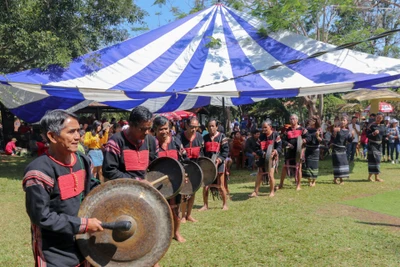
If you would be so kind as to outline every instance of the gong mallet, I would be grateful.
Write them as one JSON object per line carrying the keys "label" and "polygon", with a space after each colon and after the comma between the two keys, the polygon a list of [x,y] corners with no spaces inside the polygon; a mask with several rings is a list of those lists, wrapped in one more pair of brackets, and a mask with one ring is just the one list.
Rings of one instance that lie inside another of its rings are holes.
{"label": "gong mallet", "polygon": [[154,181],[150,182],[150,183],[153,187],[154,185],[163,181],[169,178],[168,175],[165,175],[159,178]]}
{"label": "gong mallet", "polygon": [[102,222],[101,225],[103,228],[113,230],[125,231],[129,231],[131,229],[132,223],[129,221],[118,221],[114,222],[110,222],[108,223]]}

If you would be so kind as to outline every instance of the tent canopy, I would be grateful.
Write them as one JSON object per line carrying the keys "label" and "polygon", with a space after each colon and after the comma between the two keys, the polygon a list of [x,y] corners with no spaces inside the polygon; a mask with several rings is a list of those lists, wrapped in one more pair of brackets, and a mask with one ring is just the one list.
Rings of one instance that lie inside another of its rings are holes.
{"label": "tent canopy", "polygon": [[376,99],[389,100],[400,101],[400,94],[397,93],[389,90],[388,89],[376,90],[361,89],[354,92],[352,92],[342,96],[343,99],[348,100],[352,100],[363,101]]}
{"label": "tent canopy", "polygon": [[276,98],[349,91],[360,88],[370,88],[377,84],[393,81],[400,78],[400,60],[366,54],[345,49],[327,53],[315,58],[304,60],[298,63],[260,72],[272,66],[298,59],[303,59],[317,52],[334,48],[334,46],[316,41],[287,31],[283,31],[262,36],[258,33],[260,28],[266,27],[263,23],[248,15],[218,4],[209,8],[139,36],[109,47],[88,54],[76,59],[65,69],[58,66],[51,66],[45,71],[34,69],[0,76],[1,101],[16,115],[28,121],[37,121],[47,109],[62,108],[74,111],[94,101],[114,107],[128,110],[139,105],[145,106],[157,113],[195,108],[207,105],[221,105],[223,96],[227,106],[253,103],[266,98]]}

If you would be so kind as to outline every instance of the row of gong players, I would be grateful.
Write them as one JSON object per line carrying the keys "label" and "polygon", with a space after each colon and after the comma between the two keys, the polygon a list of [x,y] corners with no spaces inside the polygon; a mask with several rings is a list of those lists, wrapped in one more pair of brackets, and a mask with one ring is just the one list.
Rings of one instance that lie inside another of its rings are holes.
{"label": "row of gong players", "polygon": [[[168,120],[163,117],[152,118],[152,113],[144,107],[137,107],[131,111],[129,119],[130,127],[124,131],[113,135],[105,146],[103,166],[103,174],[109,181],[101,185],[91,175],[91,162],[88,157],[77,152],[80,137],[78,119],[75,114],[62,110],[56,110],[46,113],[40,123],[44,136],[49,142],[49,152],[29,163],[24,172],[23,186],[26,196],[26,210],[31,220],[32,246],[36,266],[89,266],[89,262],[95,266],[152,266],[159,261],[168,249],[172,236],[179,241],[185,241],[179,233],[178,205],[181,198],[176,197],[180,190],[190,196],[185,195],[182,210],[184,220],[196,221],[191,215],[195,192],[203,183],[204,187],[204,210],[208,208],[208,185],[215,183],[223,198],[223,209],[227,209],[224,173],[224,161],[228,154],[228,144],[223,134],[218,133],[215,120],[209,123],[209,134],[203,138],[196,130],[199,125],[197,118],[190,119],[186,131],[177,137],[171,137]],[[157,136],[155,138],[148,133],[153,125]],[[203,153],[205,157],[195,163],[193,161],[202,157]],[[169,198],[170,208],[164,196]],[[189,179],[183,179],[187,173]],[[192,168],[186,166],[198,166]]]}
{"label": "row of gong players", "polygon": [[[173,211],[175,228],[174,237],[179,242],[186,241],[180,234],[179,229],[180,223],[188,221],[193,222],[197,221],[191,216],[196,192],[203,184],[203,195],[204,205],[200,210],[208,210],[208,196],[210,188],[217,188],[222,198],[223,209],[227,211],[227,189],[225,175],[225,160],[229,152],[228,142],[223,133],[217,132],[216,121],[212,120],[208,122],[209,134],[203,137],[197,130],[199,123],[198,119],[194,117],[187,122],[186,131],[176,136],[170,136],[170,125],[168,119],[162,116],[157,116],[152,121],[152,115],[144,106],[133,109],[129,121],[133,124],[126,130],[113,136],[105,146],[103,166],[103,174],[106,179],[111,180],[119,178],[134,178],[140,180],[145,178],[152,183],[163,175],[167,175],[168,179],[154,185],[168,200]],[[159,171],[146,176],[149,164],[157,158],[164,157],[174,159],[182,163],[182,168],[154,166],[153,169]],[[155,137],[149,134],[151,127],[155,130]],[[182,219],[179,219],[179,208],[181,209]]]}
{"label": "row of gong players", "polygon": [[[228,154],[228,145],[223,135],[217,132],[215,121],[209,123],[209,134],[203,138],[197,133],[198,121],[194,118],[188,123],[186,132],[175,139],[169,135],[168,121],[162,117],[155,119],[156,138],[148,134],[152,126],[152,114],[145,107],[136,107],[129,116],[130,128],[113,136],[105,146],[103,172],[110,181],[98,186],[98,181],[92,179],[90,160],[77,152],[80,136],[77,115],[61,110],[55,110],[48,113],[43,117],[40,123],[43,133],[50,144],[48,153],[32,161],[25,169],[23,187],[26,193],[26,209],[31,221],[33,255],[37,266],[88,266],[85,257],[93,266],[151,266],[158,262],[168,249],[173,232],[176,239],[184,240],[179,234],[179,219],[174,222],[176,228],[172,227],[173,216],[164,197],[159,192],[171,190],[176,176],[184,176],[185,171],[174,157],[183,161],[185,165],[190,165],[190,159],[200,158],[203,146],[205,157],[212,158],[214,170],[218,166],[217,186],[223,198],[223,208],[227,210],[226,201],[226,192],[223,163]],[[272,170],[274,155],[278,155],[275,148],[280,142],[278,136],[270,134],[270,125],[266,126],[264,145],[271,144],[266,150],[265,168]],[[183,206],[183,219],[194,221],[191,215],[194,199],[193,194]],[[207,209],[208,187],[205,186],[203,210]],[[175,215],[177,219],[177,198],[170,199],[170,204],[175,210]],[[182,178],[180,184],[183,189],[190,179],[182,183]],[[173,196],[177,193],[173,188],[169,195]],[[205,181],[207,175],[203,175],[203,184],[208,185]],[[202,172],[207,174],[207,168],[203,167]],[[193,182],[191,194],[195,193]],[[113,229],[111,233],[102,228]]]}

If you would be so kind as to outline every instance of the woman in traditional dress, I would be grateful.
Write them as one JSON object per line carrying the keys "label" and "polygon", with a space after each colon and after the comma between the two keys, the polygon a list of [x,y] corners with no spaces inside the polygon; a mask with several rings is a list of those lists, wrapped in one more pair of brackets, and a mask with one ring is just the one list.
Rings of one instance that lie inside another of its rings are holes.
{"label": "woman in traditional dress", "polygon": [[305,155],[305,160],[303,164],[302,172],[302,176],[308,180],[310,187],[314,187],[318,176],[319,158],[320,154],[319,147],[320,142],[322,142],[321,133],[321,128],[320,130],[321,122],[319,116],[313,116],[308,122],[307,131],[305,135],[306,144]]}
{"label": "woman in traditional dress", "polygon": [[104,144],[106,144],[108,140],[108,134],[110,127],[107,127],[103,130],[101,122],[96,120],[94,121],[90,131],[85,133],[84,140],[84,145],[88,147],[88,155],[91,159],[94,167],[93,170],[93,175],[99,179],[104,184],[104,179],[102,171],[103,159],[104,159],[102,149]]}
{"label": "woman in traditional dress", "polygon": [[349,131],[348,126],[348,116],[342,116],[340,127],[335,127],[333,132],[332,153],[332,157],[334,177],[334,183],[337,184],[337,179],[340,178],[340,185],[344,184],[343,182],[343,178],[349,178],[349,166],[346,149],[347,142],[352,142],[355,133]]}
{"label": "woman in traditional dress", "polygon": [[236,131],[238,132],[234,132],[233,137],[231,153],[231,157],[235,162],[237,170],[242,164],[242,160],[244,147],[244,142],[240,133],[240,132]]}
{"label": "woman in traditional dress", "polygon": [[375,174],[375,181],[382,182],[383,180],[379,178],[380,170],[380,164],[382,156],[382,141],[386,136],[386,127],[383,123],[383,114],[379,112],[376,116],[375,121],[370,124],[367,131],[368,141],[368,169],[369,175],[368,180],[373,182],[372,175]]}

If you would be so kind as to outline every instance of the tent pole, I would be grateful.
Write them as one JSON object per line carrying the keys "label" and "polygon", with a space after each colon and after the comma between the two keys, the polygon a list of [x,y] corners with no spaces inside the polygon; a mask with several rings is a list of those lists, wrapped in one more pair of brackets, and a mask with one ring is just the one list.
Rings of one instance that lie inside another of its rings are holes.
{"label": "tent pole", "polygon": [[226,98],[222,97],[222,102],[223,112],[223,116],[222,121],[225,132],[226,133],[228,132],[226,120],[226,112],[225,103],[225,99]]}

